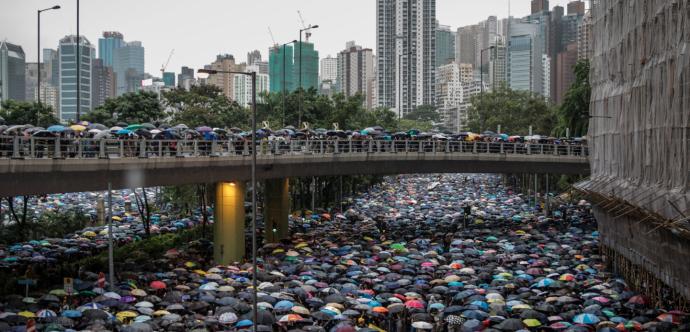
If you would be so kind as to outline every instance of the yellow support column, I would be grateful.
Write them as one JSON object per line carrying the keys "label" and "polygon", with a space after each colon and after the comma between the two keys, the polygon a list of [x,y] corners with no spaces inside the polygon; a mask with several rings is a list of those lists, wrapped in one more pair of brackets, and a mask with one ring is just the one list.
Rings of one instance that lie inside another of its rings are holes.
{"label": "yellow support column", "polygon": [[233,182],[220,182],[216,184],[216,196],[214,214],[214,225],[213,229],[214,237],[214,260],[216,264],[228,265],[228,264],[241,261],[245,252],[245,211],[244,207],[245,189],[245,184],[242,182],[235,181]]}
{"label": "yellow support column", "polygon": [[289,180],[286,178],[282,179],[272,179],[265,182],[264,216],[265,228],[265,236],[267,243],[273,243],[277,242],[281,239],[289,237],[288,221],[289,209]]}

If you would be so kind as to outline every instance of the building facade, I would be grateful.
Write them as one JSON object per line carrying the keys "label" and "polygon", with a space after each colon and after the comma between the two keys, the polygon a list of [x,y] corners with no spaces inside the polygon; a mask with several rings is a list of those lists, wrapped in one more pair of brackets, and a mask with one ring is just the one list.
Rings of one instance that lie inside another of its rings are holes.
{"label": "building facade", "polygon": [[436,36],[436,0],[377,0],[377,77],[378,91],[377,96],[379,106],[395,108],[400,118],[420,105],[435,105]]}
{"label": "building facade", "polygon": [[[233,99],[240,105],[244,107],[250,107],[252,102],[252,81],[250,76],[244,75],[233,75],[233,92],[234,94]],[[247,72],[256,72],[256,93],[257,103],[263,102],[262,97],[262,92],[269,92],[269,74],[263,74],[259,72],[260,68],[256,65],[255,65],[245,67]]]}
{"label": "building facade", "polygon": [[[78,38],[74,35],[69,35],[60,40],[58,51],[60,59],[59,62],[59,89],[60,93],[59,100],[60,104],[58,117],[62,122],[75,121],[77,118],[77,90],[79,90],[80,96],[80,101],[79,110],[80,114],[85,114],[92,110],[92,87],[91,83],[92,75],[92,61],[95,56],[95,50],[88,39],[82,36]],[[79,48],[81,69],[77,70],[77,39],[79,39]],[[79,81],[79,89],[77,86]]]}
{"label": "building facade", "polygon": [[443,65],[448,64],[455,61],[455,50],[456,52],[455,39],[456,39],[455,32],[451,31],[450,26],[444,25],[440,25],[437,21],[436,34],[436,66],[437,68]]}
{"label": "building facade", "polygon": [[178,74],[177,79],[177,86],[186,90],[189,90],[194,83],[195,80],[194,69],[186,66],[182,66],[181,69],[180,74]]}
{"label": "building facade", "polygon": [[322,82],[327,80],[332,83],[337,84],[338,80],[338,58],[335,58],[330,55],[320,60],[320,72],[319,81]]}
{"label": "building facade", "polygon": [[276,45],[269,50],[269,67],[268,72],[269,76],[270,92],[282,93],[284,90],[290,92],[295,90],[295,86],[292,74],[294,70],[293,45],[280,46],[282,45]]}
{"label": "building facade", "polygon": [[92,70],[92,107],[95,108],[104,104],[107,99],[112,98],[116,96],[116,90],[115,75],[111,67],[105,65],[103,59],[93,59]]}
{"label": "building facade", "polygon": [[247,64],[248,66],[252,66],[261,61],[263,59],[259,50],[253,50],[255,51],[248,52],[247,55]]}
{"label": "building facade", "polygon": [[476,67],[477,44],[479,33],[479,29],[478,25],[467,26],[458,28],[456,34],[456,49],[455,53],[456,57],[456,63],[461,63],[470,64],[474,67]]}
{"label": "building facade", "polygon": [[560,104],[564,101],[565,95],[570,87],[575,81],[574,69],[578,59],[578,52],[577,43],[571,43],[564,52],[559,52],[557,62],[555,67],[556,73],[555,78],[556,76],[555,89],[553,99],[556,104]]}
{"label": "building facade", "polygon": [[174,72],[164,72],[162,76],[163,76],[162,79],[166,87],[176,87],[175,74]]}
{"label": "building facade", "polygon": [[373,51],[367,48],[363,48],[352,41],[346,44],[346,48],[338,54],[337,61],[337,81],[338,91],[348,96],[353,96],[359,93],[365,97],[364,106],[369,109],[373,108],[373,99],[369,94],[375,73],[374,70],[374,60]]}
{"label": "building facade", "polygon": [[141,82],[144,78],[144,64],[145,50],[140,41],[132,41],[123,44],[114,50],[113,63],[113,69],[116,75],[117,95],[119,96],[125,93],[138,91],[141,87]]}
{"label": "building facade", "polygon": [[106,31],[102,33],[102,38],[99,38],[98,43],[98,58],[103,60],[103,65],[113,67],[114,65],[115,50],[121,47],[125,44],[123,36],[120,32],[112,31]]}
{"label": "building facade", "polygon": [[437,67],[436,84],[437,101],[436,108],[439,114],[444,127],[451,130],[460,131],[462,123],[461,119],[460,108],[463,102],[463,89],[460,77],[460,67],[454,62]]}
{"label": "building facade", "polygon": [[293,70],[293,81],[296,85],[296,88],[302,88],[306,90],[313,88],[319,90],[319,54],[317,50],[315,50],[313,43],[303,41],[300,49],[300,42],[296,43],[293,56],[295,60]]}
{"label": "building facade", "polygon": [[26,67],[25,54],[21,46],[3,41],[0,44],[0,102],[11,99],[16,100],[26,100]]}
{"label": "building facade", "polygon": [[[218,74],[210,75],[207,80],[207,84],[213,85],[219,87],[225,96],[234,100],[235,96],[234,87],[234,78],[235,74],[219,73]],[[229,54],[219,54],[214,62],[210,64],[209,69],[220,71],[244,71],[246,64],[237,64],[233,55]]]}

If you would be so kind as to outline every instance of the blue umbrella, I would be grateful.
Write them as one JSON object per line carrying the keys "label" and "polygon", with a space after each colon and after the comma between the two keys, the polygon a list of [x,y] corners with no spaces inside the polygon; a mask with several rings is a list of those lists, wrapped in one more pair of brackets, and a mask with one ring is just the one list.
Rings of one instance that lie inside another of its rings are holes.
{"label": "blue umbrella", "polygon": [[548,278],[544,278],[532,286],[534,287],[541,288],[550,286],[552,284],[555,282],[553,279]]}
{"label": "blue umbrella", "polygon": [[133,132],[132,131],[127,129],[121,129],[119,130],[114,134],[119,135],[128,135]]}
{"label": "blue umbrella", "polygon": [[64,132],[66,129],[67,128],[61,125],[55,125],[48,127],[46,130],[50,132],[59,133]]}
{"label": "blue umbrella", "polygon": [[280,301],[274,305],[274,309],[279,310],[290,310],[294,305],[291,301],[283,300],[281,301]]}
{"label": "blue umbrella", "polygon": [[580,314],[574,317],[573,320],[574,323],[591,325],[592,324],[597,324],[600,320],[596,315],[590,314],[584,313],[586,314]]}
{"label": "blue umbrella", "polygon": [[78,318],[82,316],[82,314],[80,311],[76,310],[66,310],[61,313],[61,314],[63,317],[72,318]]}
{"label": "blue umbrella", "polygon": [[248,327],[253,325],[252,321],[250,320],[244,319],[246,320],[240,320],[240,321],[236,323],[236,327]]}

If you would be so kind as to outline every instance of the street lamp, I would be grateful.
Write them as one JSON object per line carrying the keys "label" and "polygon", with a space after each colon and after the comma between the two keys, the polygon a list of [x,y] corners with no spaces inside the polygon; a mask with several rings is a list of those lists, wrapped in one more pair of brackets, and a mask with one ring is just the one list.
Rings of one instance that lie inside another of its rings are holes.
{"label": "street lamp", "polygon": [[[290,44],[294,44],[297,43],[297,40],[292,40],[292,41],[282,44],[282,56],[283,60],[282,75],[283,94],[282,99],[282,127],[286,126],[285,125],[286,105],[286,96],[287,92],[286,81],[286,51],[285,47]],[[299,128],[299,124],[298,127],[296,128]]]}
{"label": "street lamp", "polygon": [[41,89],[40,85],[41,81],[41,60],[40,53],[41,55],[40,38],[40,18],[41,18],[40,14],[45,11],[56,10],[62,8],[58,5],[49,8],[37,10],[37,49],[37,73],[38,71],[37,78],[38,76],[37,83],[37,97],[39,105],[41,105],[41,95],[40,91]]}
{"label": "street lamp", "polygon": [[256,182],[256,165],[257,161],[256,144],[256,116],[257,112],[256,95],[256,72],[224,71],[208,69],[199,69],[197,73],[214,74],[222,73],[225,74],[237,74],[250,76],[252,81],[252,136],[251,140],[252,148],[251,176],[252,190],[252,265],[253,267],[252,278],[253,312],[253,331],[256,332],[258,317],[257,287],[257,275],[258,271],[257,264],[257,243],[256,234],[257,228],[256,217],[257,213],[256,194],[257,189]]}
{"label": "street lamp", "polygon": [[299,84],[298,88],[300,89],[299,108],[298,120],[298,124],[297,128],[299,129],[302,119],[302,101],[303,97],[302,86],[302,33],[309,30],[319,28],[319,25],[311,25],[311,24],[307,27],[299,30],[299,61],[298,68],[299,66],[298,73],[299,78],[298,80]]}
{"label": "street lamp", "polygon": [[[481,85],[480,87],[481,91],[481,95],[480,100],[483,101],[484,93],[484,79],[483,81],[484,73],[483,69],[484,65],[484,52],[488,50],[492,50],[495,49],[495,46],[491,46],[489,47],[481,50],[480,53],[480,74],[481,80],[480,78]],[[480,134],[483,130],[483,116],[480,112]]]}

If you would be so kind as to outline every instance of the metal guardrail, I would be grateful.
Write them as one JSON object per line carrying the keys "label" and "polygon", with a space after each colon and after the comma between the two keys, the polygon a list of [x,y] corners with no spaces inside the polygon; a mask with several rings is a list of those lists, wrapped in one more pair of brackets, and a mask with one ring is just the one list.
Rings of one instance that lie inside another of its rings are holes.
{"label": "metal guardrail", "polygon": [[[243,157],[250,156],[253,148],[250,141],[218,140],[214,141],[204,140],[157,140],[135,139],[93,139],[83,138],[73,139],[8,136],[0,136],[0,158],[27,159],[100,159],[123,158],[214,157]],[[263,156],[366,153],[438,153],[547,155],[581,157],[585,158],[589,155],[588,146],[576,144],[545,144],[523,143],[449,141],[437,140],[375,140],[371,139],[357,140],[341,139],[337,140],[259,140],[256,146],[258,155]]]}

